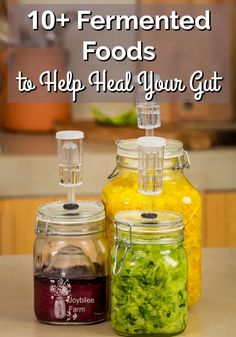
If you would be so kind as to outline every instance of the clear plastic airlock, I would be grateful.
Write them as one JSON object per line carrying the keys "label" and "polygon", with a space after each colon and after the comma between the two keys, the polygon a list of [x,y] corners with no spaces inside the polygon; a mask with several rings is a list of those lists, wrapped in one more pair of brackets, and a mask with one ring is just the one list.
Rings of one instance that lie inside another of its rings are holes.
{"label": "clear plastic airlock", "polygon": [[[160,115],[160,107],[159,94],[157,93],[154,95],[152,100],[147,101],[146,97],[146,93],[143,87],[139,82],[137,76],[134,78],[134,82],[136,90],[136,104],[137,116],[138,128],[146,130],[146,136],[154,136],[154,129],[161,126]],[[157,74],[148,77],[148,81],[156,81],[160,80],[160,76]]]}
{"label": "clear plastic airlock", "polygon": [[162,193],[163,170],[164,152],[164,148],[166,144],[166,139],[159,137],[149,137],[141,137],[137,139],[138,148],[139,154],[138,177],[138,189],[139,193],[147,195],[153,195]]}
{"label": "clear plastic airlock", "polygon": [[84,133],[81,131],[61,131],[56,133],[57,145],[58,162],[59,172],[59,184],[68,187],[73,187],[81,185],[83,181],[82,172],[82,141],[84,137]]}

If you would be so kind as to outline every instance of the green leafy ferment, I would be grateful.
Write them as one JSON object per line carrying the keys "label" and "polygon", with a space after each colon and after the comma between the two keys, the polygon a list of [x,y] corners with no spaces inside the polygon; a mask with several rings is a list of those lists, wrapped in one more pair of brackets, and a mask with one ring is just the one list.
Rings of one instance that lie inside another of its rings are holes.
{"label": "green leafy ferment", "polygon": [[[112,273],[111,296],[111,322],[113,328],[116,332],[127,335],[142,334],[173,335],[181,332],[186,328],[187,312],[187,263],[186,252],[182,245],[174,244],[175,248],[173,250],[173,245],[162,245],[148,244],[144,245],[132,244],[132,250],[127,253],[124,265],[120,273],[117,276]],[[119,266],[124,256],[124,249],[119,249],[117,258],[118,266]],[[112,262],[114,266],[114,250],[113,252]]]}

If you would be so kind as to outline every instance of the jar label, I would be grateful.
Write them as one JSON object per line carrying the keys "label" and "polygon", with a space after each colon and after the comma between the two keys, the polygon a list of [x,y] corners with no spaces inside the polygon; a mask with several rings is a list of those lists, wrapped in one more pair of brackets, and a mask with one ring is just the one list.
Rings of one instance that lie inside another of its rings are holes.
{"label": "jar label", "polygon": [[106,277],[98,277],[94,279],[84,280],[70,280],[65,278],[53,279],[35,276],[34,281],[34,293],[35,313],[37,318],[42,321],[68,323],[91,323],[101,321],[106,318],[106,310],[107,306],[106,302],[107,294],[107,282]]}

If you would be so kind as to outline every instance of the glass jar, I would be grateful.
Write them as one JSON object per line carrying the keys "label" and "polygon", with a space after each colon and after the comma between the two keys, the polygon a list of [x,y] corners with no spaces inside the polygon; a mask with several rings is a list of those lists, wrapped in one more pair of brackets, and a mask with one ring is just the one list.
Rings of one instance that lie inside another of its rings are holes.
{"label": "glass jar", "polygon": [[116,234],[114,246],[112,250],[111,295],[111,323],[114,331],[119,334],[130,335],[171,335],[180,333],[185,329],[187,321],[187,257],[185,249],[183,245],[183,220],[182,216],[176,213],[168,212],[124,211],[115,215]]}
{"label": "glass jar", "polygon": [[102,199],[105,205],[107,226],[108,230],[109,240],[111,243],[114,230],[113,226],[114,216],[119,211],[137,209],[142,210],[149,209],[161,211],[172,211],[181,213],[184,217],[185,233],[185,239],[184,243],[188,256],[188,295],[189,307],[197,302],[200,296],[201,290],[201,200],[199,192],[193,187],[184,174],[184,168],[189,167],[189,159],[187,154],[184,150],[181,142],[174,140],[167,140],[167,144],[165,147],[162,193],[158,195],[154,196],[143,195],[138,192],[138,147],[135,139],[131,140],[123,140],[117,142],[118,151],[117,160],[117,170],[110,176],[111,180],[105,185],[102,194]]}
{"label": "glass jar", "polygon": [[78,204],[70,204],[62,202],[53,202],[40,207],[37,214],[36,231],[37,235],[34,246],[34,303],[35,315],[39,321],[52,324],[88,324],[100,322],[106,319],[108,295],[107,290],[108,282],[107,278],[108,274],[108,257],[107,240],[104,219],[104,208],[102,204],[97,202],[81,202]]}

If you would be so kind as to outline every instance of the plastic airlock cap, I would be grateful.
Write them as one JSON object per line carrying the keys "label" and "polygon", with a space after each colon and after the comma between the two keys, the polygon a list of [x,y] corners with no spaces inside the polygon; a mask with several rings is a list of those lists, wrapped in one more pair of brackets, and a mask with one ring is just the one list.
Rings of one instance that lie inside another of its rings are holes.
{"label": "plastic airlock cap", "polygon": [[146,137],[141,137],[137,139],[137,145],[143,148],[151,148],[149,147],[155,148],[162,147],[166,146],[166,140],[164,138],[160,137],[148,137],[144,136]]}
{"label": "plastic airlock cap", "polygon": [[159,137],[141,137],[137,139],[137,143],[139,148],[139,157],[138,168],[139,166],[138,173],[139,171],[138,180],[138,189],[139,193],[144,194],[151,195],[160,194],[162,191],[163,169],[164,155],[164,148],[166,144],[166,139]]}
{"label": "plastic airlock cap", "polygon": [[[160,113],[160,108],[159,95],[156,91],[151,100],[147,100],[147,93],[144,89],[143,83],[145,78],[135,76],[134,80],[133,80],[136,90],[135,89],[136,95],[136,106],[137,116],[138,128],[146,130],[146,135],[152,135],[154,131],[153,130],[161,126]],[[157,82],[160,80],[160,76],[157,74],[153,74],[155,75],[150,75],[145,79],[150,86],[151,82]]]}
{"label": "plastic airlock cap", "polygon": [[84,133],[81,131],[77,131],[73,130],[71,131],[60,131],[56,133],[56,139],[61,140],[72,140],[83,139],[84,137]]}
{"label": "plastic airlock cap", "polygon": [[[145,104],[149,103],[150,104],[155,104],[159,105],[159,94],[157,93],[154,95],[153,95],[152,99],[148,101],[146,98],[146,93],[142,84],[144,81],[144,77],[142,76],[134,76],[133,81],[134,86],[135,84],[136,94],[136,105]],[[151,76],[147,74],[147,83],[150,84],[150,82],[156,82],[160,81],[160,75],[158,74],[154,74]]]}
{"label": "plastic airlock cap", "polygon": [[[59,183],[64,186],[69,187],[78,186],[82,184],[82,141],[84,137],[84,133],[81,131],[76,131],[61,131],[56,133],[56,135],[58,150],[59,180]],[[74,200],[69,199],[70,202]]]}

